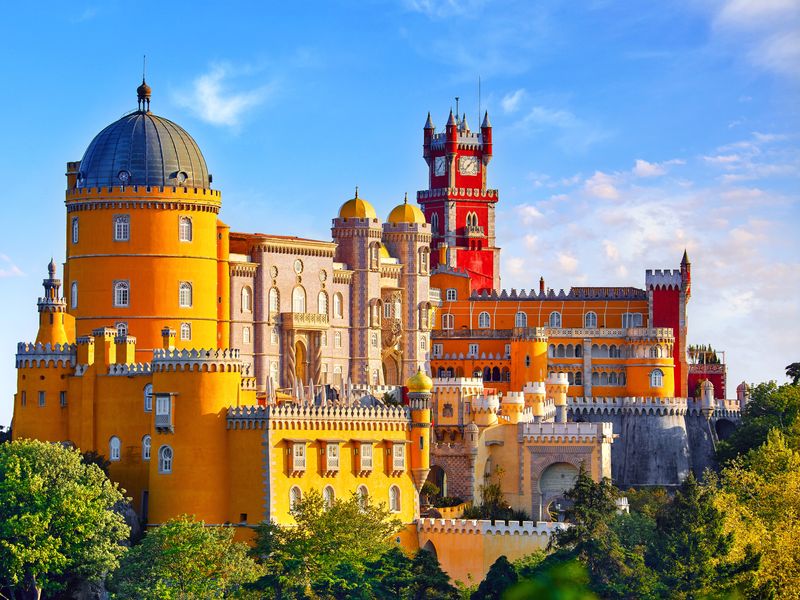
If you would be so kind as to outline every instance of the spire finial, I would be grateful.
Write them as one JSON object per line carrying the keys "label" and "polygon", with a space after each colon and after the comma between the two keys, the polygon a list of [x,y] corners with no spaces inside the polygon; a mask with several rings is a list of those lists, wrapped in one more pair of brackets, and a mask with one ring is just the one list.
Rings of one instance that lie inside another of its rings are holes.
{"label": "spire finial", "polygon": [[359,190],[358,186],[355,186],[355,199],[358,199],[359,197]]}
{"label": "spire finial", "polygon": [[404,199],[404,204],[407,204],[408,202],[408,196],[407,192],[405,192]]}
{"label": "spire finial", "polygon": [[137,88],[138,110],[141,112],[149,112],[150,108],[151,88],[145,81],[146,67],[146,54],[143,57],[143,63],[142,84]]}
{"label": "spire finial", "polygon": [[54,261],[54,258],[51,257],[51,261],[48,265],[48,270],[49,278],[51,279],[55,279],[56,271],[56,265]]}

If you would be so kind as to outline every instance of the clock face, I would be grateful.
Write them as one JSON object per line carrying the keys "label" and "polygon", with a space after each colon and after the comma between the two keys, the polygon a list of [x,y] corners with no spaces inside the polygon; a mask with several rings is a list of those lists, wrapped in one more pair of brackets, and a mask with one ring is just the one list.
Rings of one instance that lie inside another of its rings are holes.
{"label": "clock face", "polygon": [[124,185],[128,183],[130,179],[130,174],[127,170],[123,170],[118,173],[118,177],[122,184]]}
{"label": "clock face", "polygon": [[445,175],[446,169],[446,159],[443,155],[435,158],[434,171],[434,176],[441,176]]}
{"label": "clock face", "polygon": [[464,156],[459,159],[459,172],[463,175],[477,175],[479,170],[478,157],[476,156]]}

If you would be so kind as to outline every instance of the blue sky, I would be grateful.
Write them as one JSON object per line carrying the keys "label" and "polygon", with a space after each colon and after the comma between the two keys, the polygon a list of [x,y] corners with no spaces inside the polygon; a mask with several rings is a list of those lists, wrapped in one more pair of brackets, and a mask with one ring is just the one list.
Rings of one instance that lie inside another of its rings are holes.
{"label": "blue sky", "polygon": [[504,287],[536,287],[540,274],[555,289],[572,285],[644,285],[645,268],[677,268],[685,246],[693,263],[693,296],[690,306],[690,343],[711,343],[728,354],[730,395],[739,381],[784,380],[783,366],[799,359],[800,225],[800,7],[798,0],[666,0],[659,3],[595,1],[368,0],[318,3],[194,2],[139,5],[77,1],[9,4],[0,43],[4,92],[1,96],[4,142],[0,150],[5,209],[0,232],[0,423],[10,422],[16,342],[36,337],[36,298],[49,256],[64,261],[64,163],[79,159],[95,133],[134,107],[143,54],[147,53],[154,112],[180,123],[198,140],[223,197],[222,217],[233,229],[329,238],[330,220],[356,184],[382,215],[427,182],[421,147],[426,112],[442,127],[457,95],[473,127],[478,125],[477,79],[482,77],[482,107],[491,111],[496,156],[490,166],[489,183],[502,193],[497,215]]}

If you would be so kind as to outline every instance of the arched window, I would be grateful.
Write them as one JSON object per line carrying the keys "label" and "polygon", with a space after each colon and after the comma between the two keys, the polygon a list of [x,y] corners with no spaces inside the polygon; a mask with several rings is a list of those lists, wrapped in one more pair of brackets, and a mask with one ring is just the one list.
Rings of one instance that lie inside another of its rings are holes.
{"label": "arched window", "polygon": [[659,369],[654,369],[650,374],[650,386],[655,388],[659,388],[663,386],[663,372]]}
{"label": "arched window", "polygon": [[424,247],[419,250],[419,274],[427,274],[429,269],[429,249],[426,247]]}
{"label": "arched window", "polygon": [[603,371],[600,375],[600,385],[603,386],[607,386],[609,383],[608,373],[604,372]]}
{"label": "arched window", "polygon": [[374,243],[369,246],[369,250],[370,270],[378,270],[380,263],[380,243]]}
{"label": "arched window", "polygon": [[450,330],[454,329],[454,315],[450,314],[451,313],[447,313],[442,315],[442,329],[446,330]]}
{"label": "arched window", "polygon": [[244,326],[242,330],[242,342],[246,344],[249,344],[251,340],[251,334],[250,327],[246,326]]}
{"label": "arched window", "polygon": [[192,242],[192,222],[191,218],[186,216],[182,216],[179,220],[179,240],[183,242]]}
{"label": "arched window", "polygon": [[574,385],[574,375],[572,372],[568,372],[567,374],[568,382],[569,385]]}
{"label": "arched window", "polygon": [[144,412],[151,412],[153,407],[153,386],[150,382],[144,386],[143,392],[144,400]]}
{"label": "arched window", "polygon": [[335,500],[335,494],[334,490],[332,486],[329,485],[324,488],[323,493],[323,498],[326,508],[330,508],[333,504]]}
{"label": "arched window", "polygon": [[399,487],[395,485],[391,485],[389,492],[389,507],[391,512],[400,512],[401,508],[400,491]]}
{"label": "arched window", "polygon": [[276,287],[272,287],[269,291],[268,296],[268,304],[270,313],[275,313],[279,312],[280,307],[279,300],[279,292]]}
{"label": "arched window", "polygon": [[595,312],[587,312],[584,317],[584,328],[590,329],[597,328],[597,316]]}
{"label": "arched window", "polygon": [[662,355],[662,351],[660,345],[655,345],[650,348],[650,358],[661,358]]}
{"label": "arched window", "polygon": [[333,301],[333,311],[336,318],[343,318],[343,297],[341,293],[338,292],[334,294]]}
{"label": "arched window", "polygon": [[73,281],[71,285],[70,300],[70,306],[74,309],[78,307],[78,281]]}
{"label": "arched window", "polygon": [[252,289],[248,286],[244,286],[241,291],[241,308],[242,312],[252,312]]}
{"label": "arched window", "polygon": [[334,347],[337,348],[341,348],[342,346],[342,335],[340,331],[336,331],[334,334]]}
{"label": "arched window", "polygon": [[457,299],[457,289],[455,288],[447,288],[445,297],[446,301],[456,301]]}
{"label": "arched window", "polygon": [[366,507],[369,503],[369,495],[368,488],[364,485],[359,485],[357,489],[358,498],[360,503],[362,507]]}
{"label": "arched window", "polygon": [[615,386],[618,385],[618,378],[616,373],[613,372],[609,374],[609,378],[608,381],[609,385]]}
{"label": "arched window", "polygon": [[171,473],[173,464],[173,451],[171,447],[165,445],[160,447],[158,457],[159,461],[158,468],[159,473],[166,474]]}
{"label": "arched window", "polygon": [[125,338],[128,334],[128,326],[126,322],[117,322],[115,325],[117,333],[116,332],[117,337],[121,338]]}
{"label": "arched window", "polygon": [[145,435],[142,439],[142,459],[145,461],[149,461],[151,456],[151,435]]}
{"label": "arched window", "polygon": [[515,314],[515,327],[522,328],[527,327],[527,314],[520,311]]}
{"label": "arched window", "polygon": [[491,318],[488,312],[483,312],[479,313],[478,322],[478,327],[482,329],[487,329],[491,327]]}
{"label": "arched window", "polygon": [[526,355],[525,360],[525,365],[526,367],[530,367],[531,365],[531,359],[530,355]]}
{"label": "arched window", "polygon": [[484,381],[491,381],[491,368],[487,366],[487,367],[484,368],[483,373],[483,377]]}
{"label": "arched window", "polygon": [[294,313],[306,313],[306,294],[304,288],[301,286],[297,286],[293,289],[292,296],[292,309]]}
{"label": "arched window", "polygon": [[326,292],[320,291],[318,295],[318,313],[324,315],[328,316],[328,297]]}
{"label": "arched window", "polygon": [[120,439],[116,436],[111,436],[109,443],[109,461],[119,461],[121,453],[121,443]]}
{"label": "arched window", "polygon": [[592,385],[599,385],[600,381],[600,376],[598,372],[593,372],[591,377],[591,381]]}
{"label": "arched window", "polygon": [[574,358],[575,354],[574,353],[574,346],[571,344],[567,344],[566,347],[566,357],[570,358]]}
{"label": "arched window", "polygon": [[179,286],[179,307],[192,307],[192,287],[191,283],[187,282],[181,282]]}
{"label": "arched window", "polygon": [[419,326],[422,331],[427,331],[429,328],[429,319],[431,312],[431,308],[430,303],[421,303],[419,307]]}
{"label": "arched window", "polygon": [[566,351],[565,353],[565,348],[564,344],[558,344],[556,352],[556,356],[559,357],[565,357]]}
{"label": "arched window", "polygon": [[574,384],[577,386],[582,386],[583,384],[582,377],[582,373],[580,372],[576,372],[574,378]]}
{"label": "arched window", "polygon": [[114,284],[114,307],[127,307],[129,304],[129,285],[128,281],[116,281]]}
{"label": "arched window", "polygon": [[79,222],[78,217],[72,217],[71,223],[72,229],[72,243],[77,244],[79,240]]}
{"label": "arched window", "polygon": [[430,221],[432,234],[437,235],[439,232],[439,221],[438,214],[434,213],[432,213]]}
{"label": "arched window", "polygon": [[378,334],[374,332],[371,335],[371,344],[372,348],[378,348]]}
{"label": "arched window", "polygon": [[180,324],[180,339],[183,341],[187,341],[191,340],[191,323],[185,322]]}
{"label": "arched window", "polygon": [[492,381],[496,381],[497,382],[501,381],[501,373],[499,367],[494,367],[492,370]]}
{"label": "arched window", "polygon": [[554,344],[550,344],[548,347],[548,356],[552,358],[553,357],[555,357],[556,353],[556,348]]}
{"label": "arched window", "polygon": [[575,349],[575,357],[582,357],[583,352],[581,344],[576,344]]}
{"label": "arched window", "polygon": [[298,505],[302,499],[302,492],[298,486],[293,486],[290,490],[289,495],[290,505],[290,509],[292,510],[296,509]]}
{"label": "arched window", "polygon": [[554,328],[562,328],[562,320],[561,313],[557,311],[552,311],[549,316],[549,327]]}

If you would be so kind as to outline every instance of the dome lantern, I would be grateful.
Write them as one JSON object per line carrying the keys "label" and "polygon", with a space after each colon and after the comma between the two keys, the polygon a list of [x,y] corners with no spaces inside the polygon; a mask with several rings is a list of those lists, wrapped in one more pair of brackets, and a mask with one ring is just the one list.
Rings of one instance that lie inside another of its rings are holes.
{"label": "dome lantern", "polygon": [[146,82],[144,76],[143,76],[141,85],[137,87],[138,108],[139,112],[150,112],[151,87]]}

